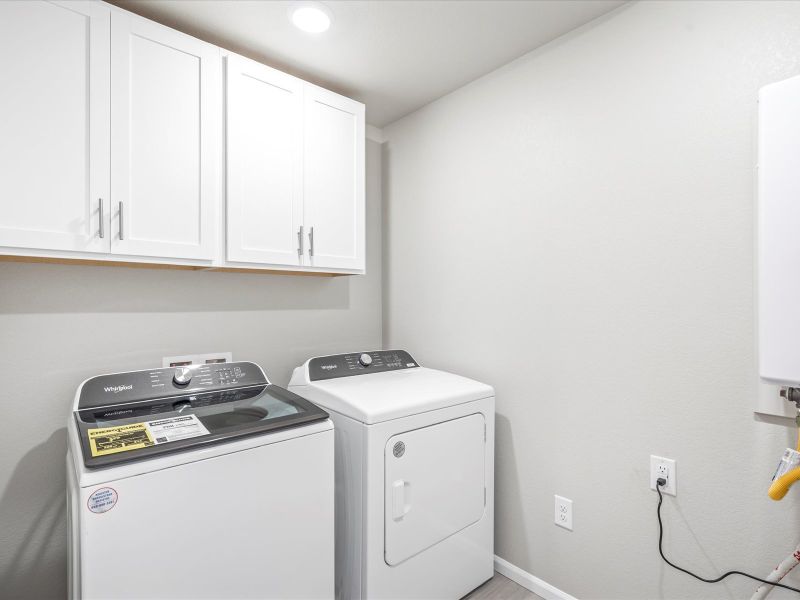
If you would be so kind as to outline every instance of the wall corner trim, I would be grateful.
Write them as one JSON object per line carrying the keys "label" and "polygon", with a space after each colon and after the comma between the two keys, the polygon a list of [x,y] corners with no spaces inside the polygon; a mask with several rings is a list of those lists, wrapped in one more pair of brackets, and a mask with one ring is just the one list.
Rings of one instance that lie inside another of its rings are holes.
{"label": "wall corner trim", "polygon": [[381,144],[386,141],[384,135],[383,130],[379,128],[372,125],[366,124],[365,130],[367,139]]}
{"label": "wall corner trim", "polygon": [[577,600],[576,598],[539,578],[529,573],[501,558],[495,555],[494,560],[495,571],[508,578],[532,592],[540,596],[546,600]]}

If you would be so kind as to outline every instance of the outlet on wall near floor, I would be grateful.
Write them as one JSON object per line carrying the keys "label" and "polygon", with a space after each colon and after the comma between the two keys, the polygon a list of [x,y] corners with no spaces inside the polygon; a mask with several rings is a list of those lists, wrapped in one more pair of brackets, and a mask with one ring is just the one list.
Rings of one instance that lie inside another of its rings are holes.
{"label": "outlet on wall near floor", "polygon": [[573,523],[572,500],[556,495],[555,496],[555,515],[554,520],[555,524],[571,531],[573,530]]}
{"label": "outlet on wall near floor", "polygon": [[676,460],[650,455],[650,486],[652,490],[656,490],[656,480],[663,477],[668,483],[660,488],[663,494],[676,496],[677,489]]}

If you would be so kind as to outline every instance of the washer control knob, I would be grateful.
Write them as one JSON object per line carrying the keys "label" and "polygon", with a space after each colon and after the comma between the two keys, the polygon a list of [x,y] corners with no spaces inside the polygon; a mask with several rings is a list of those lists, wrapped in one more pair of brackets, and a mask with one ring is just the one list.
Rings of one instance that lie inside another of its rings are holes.
{"label": "washer control knob", "polygon": [[184,386],[190,383],[192,376],[192,372],[190,368],[186,367],[178,367],[175,371],[173,378],[173,382],[177,385]]}
{"label": "washer control knob", "polygon": [[368,367],[372,364],[373,360],[370,354],[366,353],[362,353],[359,358],[359,363],[364,367]]}

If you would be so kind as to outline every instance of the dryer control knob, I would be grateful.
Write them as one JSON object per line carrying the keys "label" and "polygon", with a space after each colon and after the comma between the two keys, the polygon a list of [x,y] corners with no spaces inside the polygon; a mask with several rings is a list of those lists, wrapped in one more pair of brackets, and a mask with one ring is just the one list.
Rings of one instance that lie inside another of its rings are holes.
{"label": "dryer control knob", "polygon": [[372,364],[373,360],[370,354],[364,353],[362,353],[359,358],[359,363],[364,367],[368,367]]}
{"label": "dryer control knob", "polygon": [[177,385],[183,386],[189,384],[192,378],[192,371],[187,367],[178,367],[175,371],[173,378],[173,382]]}

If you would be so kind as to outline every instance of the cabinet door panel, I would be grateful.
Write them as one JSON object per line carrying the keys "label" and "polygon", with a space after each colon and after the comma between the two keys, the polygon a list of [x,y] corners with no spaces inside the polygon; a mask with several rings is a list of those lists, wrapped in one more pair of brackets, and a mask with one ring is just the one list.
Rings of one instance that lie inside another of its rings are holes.
{"label": "cabinet door panel", "polygon": [[227,109],[226,183],[227,191],[227,260],[282,265],[300,265],[302,258],[298,252],[298,232],[302,216],[301,171],[300,153],[302,138],[302,81],[241,57],[229,56],[226,61]]}
{"label": "cabinet door panel", "polygon": [[0,3],[0,79],[4,85],[0,98],[0,111],[3,115],[0,155],[3,189],[0,217],[0,246],[106,253],[109,249],[106,219],[108,214],[109,76],[108,46],[109,30],[109,8],[99,3],[89,2],[54,3],[34,1],[12,1]]}
{"label": "cabinet door panel", "polygon": [[216,199],[219,152],[219,52],[217,48],[164,27],[127,14],[113,13],[112,18],[112,80],[111,103],[112,135],[113,253],[194,259],[212,259],[214,252],[214,204]]}
{"label": "cabinet door panel", "polygon": [[365,140],[364,105],[310,85],[305,90],[304,135],[304,225],[309,233],[313,230],[313,253],[310,264],[319,267],[364,270],[365,253],[365,209],[364,152]]}

